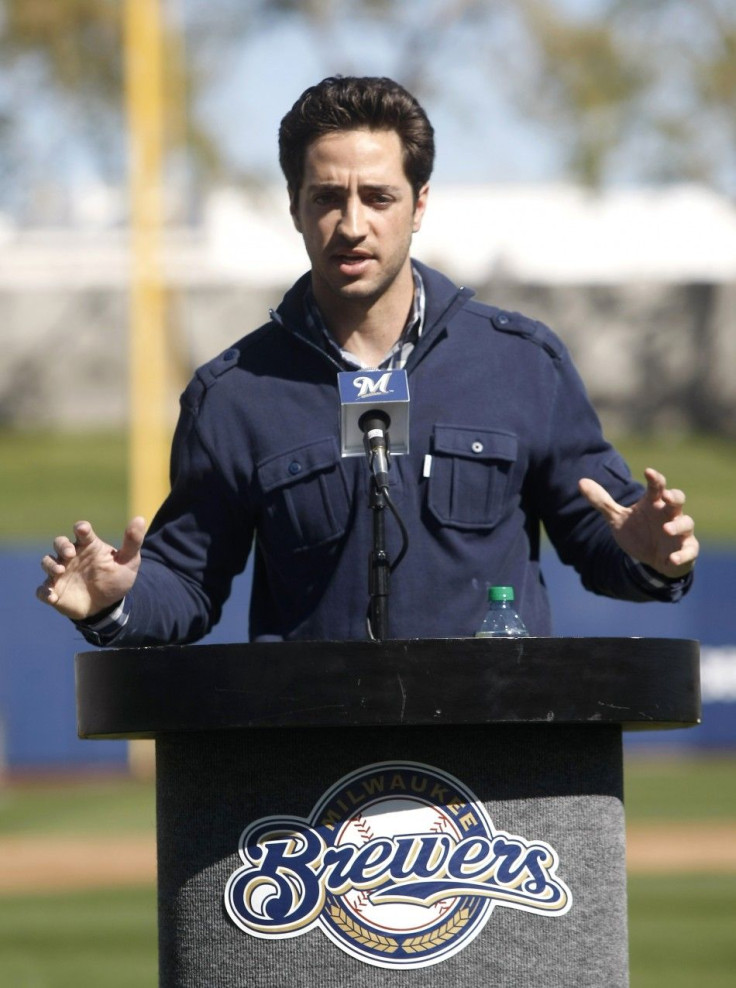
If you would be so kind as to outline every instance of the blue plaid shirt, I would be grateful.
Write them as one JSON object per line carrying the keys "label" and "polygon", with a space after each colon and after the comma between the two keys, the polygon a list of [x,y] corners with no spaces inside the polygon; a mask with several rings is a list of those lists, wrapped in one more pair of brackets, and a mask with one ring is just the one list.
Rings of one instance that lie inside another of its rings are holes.
{"label": "blue plaid shirt", "polygon": [[306,293],[304,303],[306,330],[308,336],[321,347],[334,356],[348,369],[402,369],[420,337],[424,325],[425,307],[425,292],[423,280],[416,268],[412,267],[414,283],[414,293],[412,307],[400,336],[376,368],[368,368],[352,353],[339,345],[328,329],[310,287]]}

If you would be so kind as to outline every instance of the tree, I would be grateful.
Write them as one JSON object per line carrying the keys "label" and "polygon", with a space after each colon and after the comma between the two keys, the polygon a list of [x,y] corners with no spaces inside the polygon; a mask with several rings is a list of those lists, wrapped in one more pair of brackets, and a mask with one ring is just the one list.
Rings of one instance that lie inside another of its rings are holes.
{"label": "tree", "polygon": [[[466,133],[486,127],[481,98],[503,103],[557,148],[567,176],[595,186],[616,180],[649,181],[699,180],[736,195],[736,4],[729,0],[589,0],[588,5],[561,0],[262,0],[160,0],[165,10],[168,81],[167,139],[173,168],[187,176],[190,199],[211,182],[247,179],[220,135],[213,133],[206,116],[207,97],[232,69],[232,59],[263,33],[294,25],[304,34],[304,47],[323,67],[323,74],[362,73],[376,61],[364,38],[380,39],[381,65],[420,97],[433,114],[443,104],[464,120]],[[108,181],[121,182],[125,163],[122,10],[125,0],[0,0],[0,142],[5,200],[28,174],[24,144],[33,143],[28,121],[46,117],[62,132],[37,172],[59,174],[72,146],[84,148]]]}
{"label": "tree", "polygon": [[[0,0],[0,82],[0,147],[8,148],[6,172],[10,181],[5,188],[5,201],[35,177],[28,162],[41,147],[40,159],[35,161],[37,174],[64,181],[66,169],[78,166],[80,157],[91,156],[103,178],[111,184],[122,183],[126,159],[124,80],[124,0]],[[163,39],[167,76],[165,89],[167,132],[164,140],[173,155],[184,151],[192,169],[209,174],[219,166],[217,143],[188,107],[197,87],[181,50],[181,35],[175,23],[169,20]],[[28,121],[38,120],[36,131],[52,124],[60,134],[54,142],[32,136]],[[33,149],[22,154],[23,144]]]}
{"label": "tree", "polygon": [[[509,102],[520,119],[536,123],[559,148],[567,176],[595,187],[620,178],[630,181],[703,181],[722,191],[736,193],[736,6],[731,0],[588,0],[587,5],[559,0],[405,0],[400,4],[379,0],[317,0],[243,4],[238,0],[222,0],[206,6],[241,45],[248,35],[284,19],[300,19],[307,47],[320,53],[326,72],[363,72],[366,59],[352,55],[345,41],[349,25],[355,33],[379,29],[395,76],[427,103],[452,100],[455,111],[465,115],[470,126],[480,127],[476,95],[467,84],[469,66],[475,71],[476,86]],[[202,19],[213,25],[209,13]]]}
{"label": "tree", "polygon": [[[631,105],[632,134],[643,153],[642,170],[646,176],[662,181],[689,179],[704,181],[732,195],[736,194],[736,7],[732,0],[699,0],[695,4],[682,0],[610,0],[608,14],[621,50],[625,50],[629,58],[650,66],[648,84]],[[616,154],[620,160],[625,145]]]}

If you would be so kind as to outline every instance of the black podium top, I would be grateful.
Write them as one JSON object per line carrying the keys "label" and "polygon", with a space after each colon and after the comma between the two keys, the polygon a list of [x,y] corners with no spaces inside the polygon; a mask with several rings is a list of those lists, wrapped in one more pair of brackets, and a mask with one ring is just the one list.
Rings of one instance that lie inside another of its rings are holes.
{"label": "black podium top", "polygon": [[657,729],[692,726],[700,722],[699,645],[691,640],[626,638],[530,638],[522,639],[426,639],[373,642],[289,642],[97,650],[76,655],[78,731],[81,738],[152,738],[167,732],[236,730],[249,728],[520,723],[619,723],[626,729]]}

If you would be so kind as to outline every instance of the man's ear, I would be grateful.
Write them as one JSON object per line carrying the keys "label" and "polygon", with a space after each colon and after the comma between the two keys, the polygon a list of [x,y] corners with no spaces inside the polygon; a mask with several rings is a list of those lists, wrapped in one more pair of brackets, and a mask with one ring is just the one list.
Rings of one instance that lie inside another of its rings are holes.
{"label": "man's ear", "polygon": [[426,209],[430,185],[427,182],[420,190],[416,198],[414,207],[413,226],[412,228],[414,233],[419,232]]}
{"label": "man's ear", "polygon": [[295,194],[289,189],[289,206],[291,218],[296,229],[300,234],[303,232],[298,214],[298,194]]}

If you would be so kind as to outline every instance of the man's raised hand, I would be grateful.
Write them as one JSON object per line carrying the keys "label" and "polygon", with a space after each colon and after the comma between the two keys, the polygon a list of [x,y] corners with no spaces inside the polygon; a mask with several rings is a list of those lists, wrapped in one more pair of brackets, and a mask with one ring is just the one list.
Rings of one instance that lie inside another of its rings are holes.
{"label": "man's raised hand", "polygon": [[641,499],[631,507],[620,505],[596,482],[586,477],[579,482],[580,489],[590,504],[605,517],[619,546],[633,558],[647,565],[666,577],[677,578],[686,575],[692,568],[699,551],[699,544],[694,534],[694,522],[683,510],[685,496],[682,491],[666,488],[666,477],[649,467],[645,472],[648,487]]}
{"label": "man's raised hand", "polygon": [[122,544],[118,550],[106,543],[96,535],[88,521],[77,522],[73,527],[74,541],[65,536],[58,536],[53,543],[53,554],[46,554],[40,562],[47,579],[35,590],[38,598],[73,620],[85,620],[97,614],[121,600],[131,589],[135,581],[140,563],[140,550],[146,528],[144,518],[136,517],[129,524],[125,531]]}

